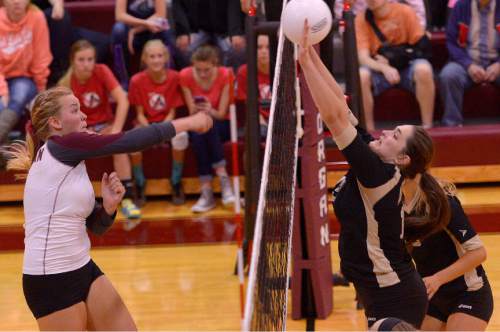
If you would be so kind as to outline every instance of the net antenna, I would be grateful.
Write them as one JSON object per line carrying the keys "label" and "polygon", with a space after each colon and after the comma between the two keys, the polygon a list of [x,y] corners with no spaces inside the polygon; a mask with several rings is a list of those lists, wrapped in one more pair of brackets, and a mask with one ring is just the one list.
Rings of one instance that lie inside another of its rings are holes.
{"label": "net antenna", "polygon": [[[256,218],[248,286],[246,296],[244,317],[242,331],[286,330],[287,308],[293,222],[298,149],[298,137],[297,118],[300,114],[297,87],[296,47],[284,37],[282,29],[280,28],[272,97],[262,176]],[[283,8],[287,3],[283,0]]]}

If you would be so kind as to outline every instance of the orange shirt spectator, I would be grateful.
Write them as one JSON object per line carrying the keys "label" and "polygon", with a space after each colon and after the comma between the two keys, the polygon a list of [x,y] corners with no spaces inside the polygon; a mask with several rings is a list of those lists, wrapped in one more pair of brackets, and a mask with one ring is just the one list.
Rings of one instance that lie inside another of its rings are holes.
{"label": "orange shirt spectator", "polygon": [[[386,16],[381,19],[376,17],[374,18],[377,25],[386,38],[390,45],[397,45],[405,43],[414,44],[421,39],[424,34],[424,30],[418,21],[418,18],[410,6],[397,3],[390,3],[391,9]],[[357,43],[358,51],[368,49],[371,56],[375,55],[381,44],[369,23],[366,21],[364,13],[356,16],[355,23]]]}

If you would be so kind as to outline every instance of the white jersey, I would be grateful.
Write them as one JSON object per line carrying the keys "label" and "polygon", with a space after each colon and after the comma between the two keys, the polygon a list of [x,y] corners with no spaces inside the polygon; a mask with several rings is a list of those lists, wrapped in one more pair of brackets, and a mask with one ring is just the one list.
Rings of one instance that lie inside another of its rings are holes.
{"label": "white jersey", "polygon": [[93,210],[95,203],[94,191],[86,170],[85,162],[81,161],[76,167],[66,165],[53,157],[46,145],[39,149],[37,157],[29,171],[24,192],[25,238],[25,247],[23,273],[33,275],[39,275],[60,273],[75,270],[85,265],[90,259],[90,243],[85,224],[86,219]]}
{"label": "white jersey", "polygon": [[[23,268],[23,274],[36,275],[54,274],[76,270],[89,262],[90,241],[86,230],[87,224],[93,225],[100,220],[112,218],[96,203],[93,188],[86,170],[85,159],[139,151],[173,138],[176,134],[174,126],[169,122],[156,124],[115,135],[100,135],[85,133],[74,133],[63,136],[52,136],[45,145],[40,148],[28,174],[24,194],[25,236],[25,248]],[[97,211],[104,213],[93,213]]]}

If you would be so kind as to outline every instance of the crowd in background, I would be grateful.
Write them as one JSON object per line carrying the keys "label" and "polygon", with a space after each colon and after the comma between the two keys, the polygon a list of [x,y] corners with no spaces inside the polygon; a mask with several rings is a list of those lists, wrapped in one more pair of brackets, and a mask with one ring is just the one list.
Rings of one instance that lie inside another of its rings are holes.
{"label": "crowd in background", "polygon": [[[195,212],[206,212],[216,206],[211,180],[215,174],[220,180],[223,205],[231,204],[235,200],[226,169],[223,146],[229,135],[228,108],[235,100],[246,100],[246,79],[244,21],[247,2],[235,0],[116,0],[114,26],[108,34],[74,26],[62,0],[4,0],[0,12],[0,145],[7,143],[9,133],[25,115],[34,96],[52,85],[63,85],[71,88],[79,100],[82,111],[86,113],[89,128],[100,133],[116,133],[126,129],[126,119],[130,108],[135,109],[136,118],[131,126],[139,127],[181,116],[180,108],[185,107],[190,114],[206,111],[216,120],[214,128],[204,134],[177,135],[170,143],[172,147],[172,170],[170,181],[173,204],[184,205],[185,197],[181,179],[184,165],[184,152],[190,143],[195,152],[201,188],[199,199],[191,209]],[[390,87],[397,86],[414,93],[420,107],[422,126],[432,128],[436,85],[443,99],[444,113],[440,126],[463,126],[462,108],[464,91],[475,84],[500,84],[500,5],[497,0],[405,0],[346,0],[356,15],[356,26],[364,116],[369,131],[376,129],[373,113],[374,98]],[[121,210],[130,220],[141,216],[140,206],[145,200],[146,179],[143,171],[141,154],[114,156],[114,167],[126,190]],[[266,133],[270,98],[269,59],[269,39],[260,35],[258,42],[259,116],[263,137]],[[428,50],[430,32],[445,29],[450,61],[440,73],[435,72],[430,62]],[[400,44],[412,47],[412,56],[401,54]],[[344,6],[343,0],[337,0],[335,11],[338,18]],[[133,64],[140,58],[140,67]]]}

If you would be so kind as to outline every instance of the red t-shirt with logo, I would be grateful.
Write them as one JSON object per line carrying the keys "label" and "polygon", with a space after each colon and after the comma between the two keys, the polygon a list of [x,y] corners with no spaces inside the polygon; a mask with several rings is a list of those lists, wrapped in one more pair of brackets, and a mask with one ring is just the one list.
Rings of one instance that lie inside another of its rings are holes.
{"label": "red t-shirt with logo", "polygon": [[113,115],[109,100],[109,93],[119,85],[117,80],[109,68],[103,64],[96,64],[91,77],[84,83],[79,83],[73,74],[71,78],[71,88],[75,96],[79,99],[81,111],[87,115],[87,124],[91,126],[112,121]]}
{"label": "red t-shirt with logo", "polygon": [[172,108],[176,108],[183,105],[184,103],[180,90],[179,79],[179,73],[173,70],[166,69],[166,80],[160,84],[153,81],[146,71],[139,72],[131,78],[128,97],[131,105],[143,107],[145,116],[150,123],[160,122],[164,120]]}
{"label": "red t-shirt with logo", "polygon": [[190,90],[193,97],[199,96],[203,96],[207,98],[210,102],[213,108],[216,109],[218,108],[222,92],[226,84],[230,84],[230,102],[231,104],[234,77],[233,72],[231,69],[224,67],[218,67],[217,76],[213,83],[211,87],[207,90],[202,89],[195,80],[193,71],[193,67],[188,67],[183,69],[180,73],[180,82],[181,86]]}
{"label": "red t-shirt with logo", "polygon": [[[236,100],[246,101],[247,97],[247,79],[248,71],[246,64],[239,67],[237,74],[237,83]],[[257,79],[258,81],[259,101],[265,100],[271,102],[272,93],[270,83],[270,76],[265,74],[258,71],[258,75]],[[267,121],[270,113],[269,107],[265,107],[259,106],[259,112]]]}

